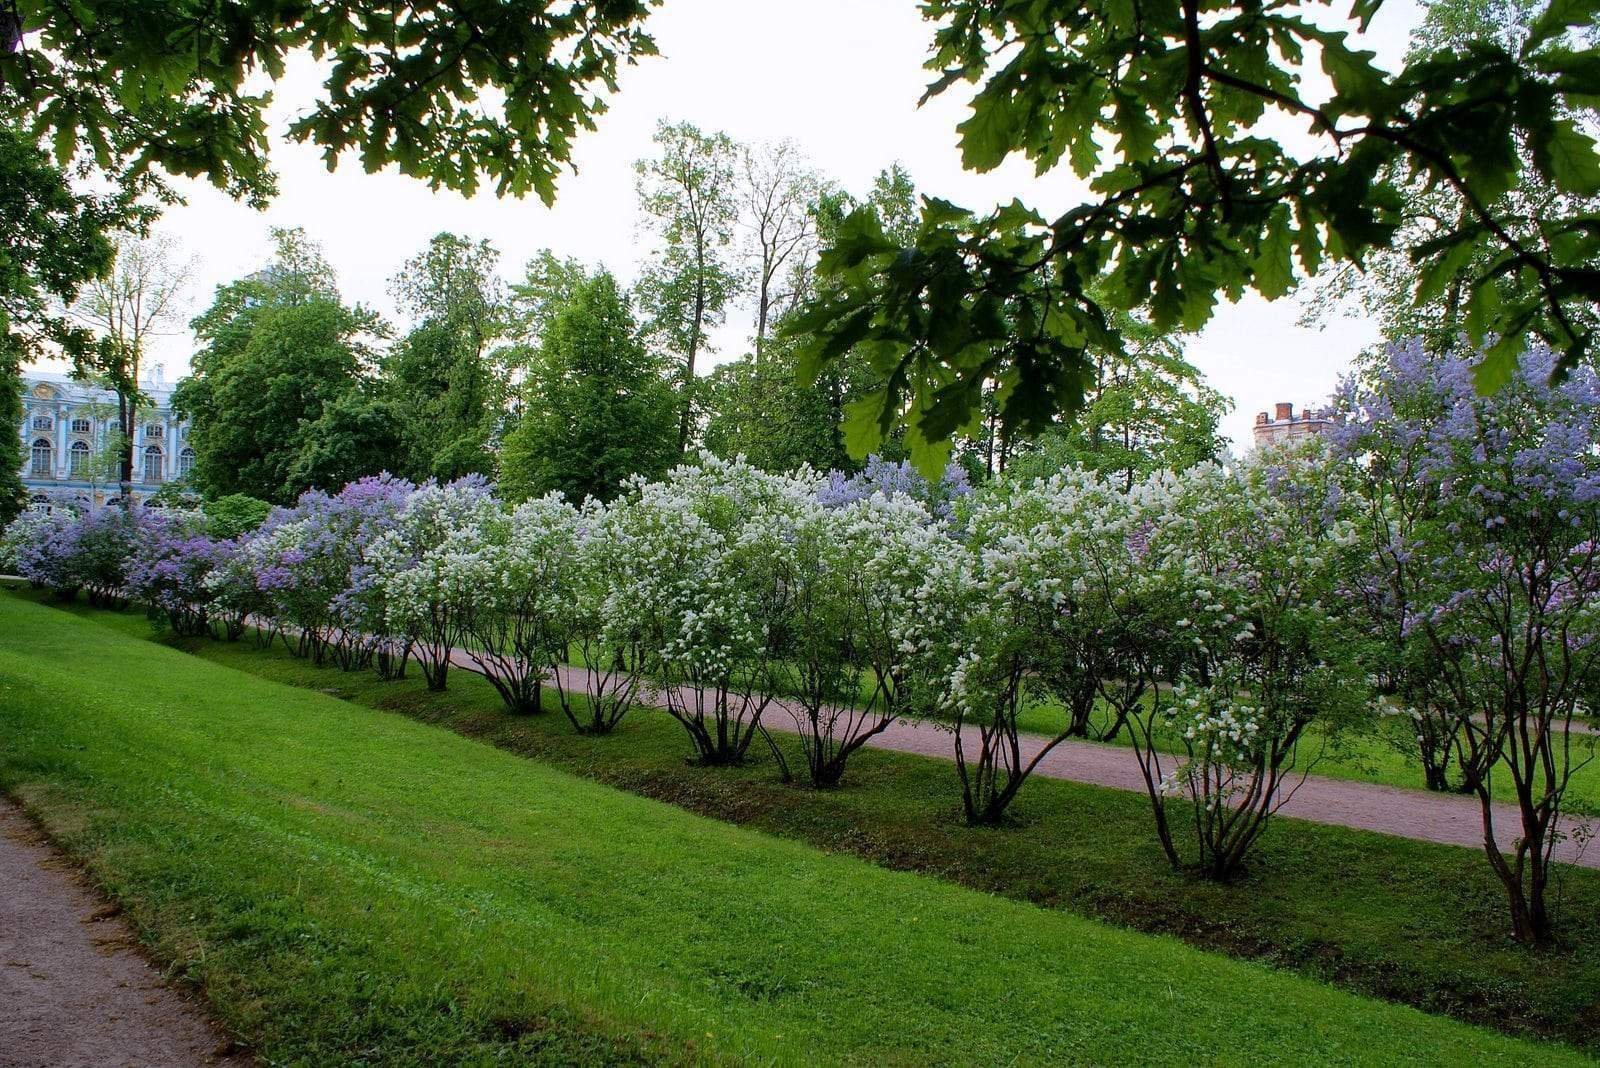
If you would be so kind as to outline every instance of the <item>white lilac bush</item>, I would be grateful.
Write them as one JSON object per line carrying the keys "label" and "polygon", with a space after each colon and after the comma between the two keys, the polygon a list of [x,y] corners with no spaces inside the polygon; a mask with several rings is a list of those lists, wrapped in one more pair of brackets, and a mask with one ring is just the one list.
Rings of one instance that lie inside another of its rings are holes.
{"label": "white lilac bush", "polygon": [[[552,494],[489,517],[475,546],[453,553],[442,564],[452,572],[442,588],[464,592],[458,612],[467,641],[466,656],[495,688],[512,713],[536,713],[543,710],[543,686],[565,663],[579,610],[574,606],[579,592],[579,513],[558,494]],[[574,721],[569,701],[561,701]]]}
{"label": "white lilac bush", "polygon": [[715,765],[743,762],[754,739],[767,736],[760,720],[773,699],[791,590],[784,579],[793,572],[796,543],[792,531],[815,502],[820,480],[807,470],[783,476],[764,472],[739,459],[726,461],[705,453],[697,464],[676,466],[662,482],[633,481],[603,517],[602,536],[613,542],[612,581],[603,611],[615,626],[638,633],[670,714],[686,729],[698,763]]}
{"label": "white lilac bush", "polygon": [[[1168,800],[1183,799],[1204,872],[1220,879],[1238,872],[1271,818],[1309,770],[1328,739],[1363,717],[1370,706],[1363,658],[1364,638],[1342,593],[1356,532],[1347,517],[1328,453],[1314,441],[1298,449],[1265,451],[1230,466],[1203,464],[1181,474],[1159,474],[1138,495],[1143,518],[1133,587],[1141,601],[1140,653],[1154,682],[1149,699],[1129,708],[1135,751],[1148,785],[1160,841],[1173,864],[1180,862],[1169,820]],[[1175,764],[1162,742],[1174,738],[1181,753]],[[1319,726],[1313,752],[1303,749],[1312,724]]]}
{"label": "white lilac bush", "polygon": [[445,484],[426,483],[408,494],[391,527],[374,540],[365,553],[381,595],[385,626],[390,634],[403,635],[424,676],[429,690],[445,690],[453,656],[463,645],[472,604],[482,591],[474,584],[480,579],[473,562],[484,550],[502,508],[487,482],[478,476],[470,476]]}
{"label": "white lilac bush", "polygon": [[[935,579],[947,592],[932,600],[952,602],[945,613],[958,620],[953,632],[960,656],[950,672],[945,708],[955,734],[956,761],[967,819],[981,823],[998,822],[1037,763],[1069,737],[1086,736],[1107,692],[1124,705],[1129,699],[1114,687],[1144,676],[1124,676],[1127,625],[1124,595],[1131,582],[1129,539],[1134,519],[1127,495],[1101,476],[1084,469],[1026,483],[1001,481],[976,495],[964,515],[967,561]],[[1050,739],[1029,753],[1020,745],[1021,719],[1029,709],[1055,720]],[[1120,728],[1124,710],[1101,729]]]}
{"label": "white lilac bush", "polygon": [[780,518],[768,516],[766,537],[788,541],[783,551],[768,554],[786,568],[778,578],[785,592],[785,610],[774,618],[776,683],[786,697],[781,706],[795,727],[809,783],[820,788],[838,785],[850,756],[891,724],[904,710],[914,684],[919,589],[942,555],[954,551],[954,543],[934,515],[919,500],[902,494],[874,493],[847,503],[829,506],[802,498]]}

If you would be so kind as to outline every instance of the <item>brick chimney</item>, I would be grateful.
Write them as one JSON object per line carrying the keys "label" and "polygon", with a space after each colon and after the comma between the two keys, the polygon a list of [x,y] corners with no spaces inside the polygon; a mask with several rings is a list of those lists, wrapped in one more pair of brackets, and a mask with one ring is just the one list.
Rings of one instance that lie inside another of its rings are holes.
{"label": "brick chimney", "polygon": [[1275,417],[1276,421],[1292,421],[1293,417],[1293,407],[1291,402],[1277,402],[1275,406]]}

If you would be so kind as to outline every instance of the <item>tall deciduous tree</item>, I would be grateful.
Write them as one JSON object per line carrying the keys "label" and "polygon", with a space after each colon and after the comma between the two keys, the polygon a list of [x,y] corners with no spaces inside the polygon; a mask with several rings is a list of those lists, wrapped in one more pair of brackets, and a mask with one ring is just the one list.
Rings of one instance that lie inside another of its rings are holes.
{"label": "tall deciduous tree", "polygon": [[630,474],[659,477],[676,457],[674,401],[662,362],[643,345],[626,297],[610,274],[602,271],[579,286],[550,324],[529,375],[526,413],[501,450],[500,487],[509,500],[561,491],[573,500],[614,497]]}
{"label": "tall deciduous tree", "polygon": [[[1358,43],[1381,0],[1352,0],[1344,27],[1329,27],[1342,5],[1326,0],[1306,11],[1239,0],[1108,1],[1042,7],[1031,0],[930,0],[923,12],[936,24],[930,97],[963,82],[979,83],[960,133],[965,167],[987,172],[1015,153],[1031,159],[1041,176],[1066,166],[1091,183],[1092,197],[1050,221],[1017,201],[981,215],[938,200],[926,202],[915,241],[902,245],[865,213],[848,218],[820,263],[836,290],[793,326],[809,338],[810,371],[864,345],[885,383],[854,419],[857,436],[870,440],[902,422],[922,463],[936,468],[952,436],[973,426],[987,386],[1001,382],[1004,425],[1031,432],[1079,404],[1095,351],[1123,350],[1111,313],[1144,309],[1157,329],[1198,329],[1211,319],[1218,295],[1281,297],[1304,275],[1391,245],[1403,220],[1404,196],[1389,171],[1451,190],[1459,209],[1416,254],[1417,294],[1425,298],[1461,264],[1483,257],[1463,296],[1469,336],[1497,338],[1479,364],[1484,385],[1507,381],[1529,333],[1550,340],[1568,369],[1590,350],[1591,332],[1574,310],[1600,302],[1600,232],[1589,213],[1553,209],[1536,220],[1548,243],[1525,240],[1500,198],[1518,182],[1520,149],[1555,191],[1578,198],[1600,193],[1600,154],[1568,115],[1592,97],[1599,50],[1565,33],[1594,19],[1593,0],[1564,0],[1546,6],[1519,48],[1493,43],[1410,58],[1397,73],[1384,72]],[[1305,126],[1311,144],[1289,148],[1264,119]],[[1527,287],[1506,301],[1495,282],[1514,273],[1528,278]],[[1309,68],[1317,62],[1333,85],[1322,100]]]}
{"label": "tall deciduous tree", "polygon": [[822,185],[796,144],[789,139],[740,149],[737,182],[745,257],[752,277],[756,318],[753,348],[756,364],[762,363],[770,324],[776,309],[785,298],[792,300],[797,294],[784,291],[784,283],[791,280],[811,255],[816,233],[815,204]]}
{"label": "tall deciduous tree", "polygon": [[280,503],[292,502],[311,483],[296,469],[311,437],[329,408],[360,387],[372,354],[366,339],[385,330],[380,320],[369,310],[344,306],[331,282],[332,273],[311,243],[299,231],[274,231],[279,250],[276,261],[266,269],[218,289],[213,305],[191,323],[202,347],[192,361],[192,374],[177,385],[173,405],[190,420],[196,459],[192,477],[208,496],[242,493]]}
{"label": "tall deciduous tree", "polygon": [[615,90],[618,66],[656,51],[641,27],[650,0],[582,0],[576,3],[504,3],[499,0],[418,0],[400,7],[376,0],[294,5],[268,0],[196,5],[186,0],[73,0],[16,0],[6,7],[24,30],[0,49],[0,96],[15,128],[54,148],[61,166],[86,158],[127,181],[149,181],[160,173],[205,178],[231,195],[262,204],[277,192],[268,157],[267,109],[271,99],[261,83],[283,79],[289,55],[306,51],[321,60],[324,79],[316,98],[287,128],[290,139],[319,145],[329,166],[355,152],[368,172],[387,167],[470,196],[486,178],[500,195],[535,193],[549,203],[574,136],[605,109],[604,93]]}
{"label": "tall deciduous tree", "polygon": [[523,280],[511,285],[505,301],[505,328],[507,336],[518,342],[538,346],[554,319],[589,279],[589,272],[583,263],[575,258],[558,256],[549,249],[543,249],[530,258],[524,268]]}
{"label": "tall deciduous tree", "polygon": [[747,356],[718,366],[709,378],[706,386],[704,447],[726,459],[742,454],[753,465],[769,472],[786,472],[806,464],[823,471],[837,466],[843,457],[836,445],[835,415],[830,395],[823,389],[804,386],[798,379],[791,340],[773,337],[762,360]]}
{"label": "tall deciduous tree", "polygon": [[386,357],[383,368],[391,399],[406,429],[405,472],[411,477],[450,480],[469,473],[488,473],[493,467],[488,445],[498,428],[504,400],[504,375],[490,363],[490,343],[501,335],[505,293],[496,273],[499,253],[486,241],[473,242],[457,235],[441,232],[424,251],[407,262],[391,283],[392,293],[417,324]]}
{"label": "tall deciduous tree", "polygon": [[328,492],[364,477],[395,469],[407,445],[406,429],[397,408],[374,384],[358,382],[356,386],[325,403],[318,418],[305,429],[289,475],[292,484],[323,489]]}
{"label": "tall deciduous tree", "polygon": [[1047,476],[1074,464],[1113,478],[1126,491],[1139,479],[1158,470],[1180,471],[1220,455],[1224,447],[1218,432],[1219,420],[1232,408],[1229,399],[1207,384],[1201,372],[1186,360],[1177,338],[1156,336],[1147,325],[1125,316],[1119,325],[1128,341],[1129,353],[1096,352],[1094,378],[1087,388],[1083,408],[1059,426],[1025,444],[1007,469],[1020,477]]}
{"label": "tall deciduous tree", "polygon": [[514,429],[526,406],[527,378],[538,355],[543,339],[555,317],[589,277],[587,267],[576,258],[558,256],[549,249],[542,249],[524,265],[523,279],[508,286],[503,313],[504,342],[492,353],[492,360],[503,375],[507,392],[504,426],[507,436]]}
{"label": "tall deciduous tree", "polygon": [[107,271],[84,286],[72,308],[72,315],[96,336],[95,343],[74,354],[74,375],[109,388],[116,395],[117,415],[114,473],[125,506],[130,500],[135,426],[143,396],[139,385],[146,341],[179,326],[194,265],[193,258],[185,259],[174,241],[166,236],[142,238],[124,234],[115,239],[115,258]]}
{"label": "tall deciduous tree", "polygon": [[690,123],[660,124],[654,138],[659,155],[637,163],[639,201],[649,224],[661,239],[661,246],[639,281],[637,294],[646,316],[646,328],[653,342],[681,363],[678,442],[680,451],[687,448],[693,431],[697,360],[707,345],[707,331],[721,322],[739,284],[731,249],[738,213],[736,170],[739,151],[725,133],[705,133]]}

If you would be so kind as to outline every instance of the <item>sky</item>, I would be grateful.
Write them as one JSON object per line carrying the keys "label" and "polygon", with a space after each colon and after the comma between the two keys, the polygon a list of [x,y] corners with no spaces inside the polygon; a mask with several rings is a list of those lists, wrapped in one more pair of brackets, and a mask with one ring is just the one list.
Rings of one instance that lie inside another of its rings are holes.
{"label": "sky", "polygon": [[[500,250],[506,279],[520,277],[522,264],[542,247],[605,266],[629,282],[650,248],[635,205],[633,161],[652,154],[651,138],[659,120],[686,120],[748,142],[794,139],[820,173],[853,192],[863,193],[876,173],[895,161],[907,168],[921,192],[980,210],[1017,197],[1049,215],[1080,200],[1084,187],[1063,170],[1040,177],[1020,157],[983,176],[962,171],[955,127],[967,114],[963,97],[950,94],[916,106],[930,75],[922,67],[932,38],[914,0],[667,0],[647,22],[662,54],[625,71],[609,109],[574,146],[576,173],[563,176],[553,208],[533,198],[498,200],[488,191],[469,200],[392,172],[367,175],[353,156],[329,174],[316,149],[278,139],[272,152],[282,191],[267,211],[257,212],[204,185],[180,182],[188,203],[170,210],[158,226],[194,257],[189,313],[204,309],[215,287],[258,269],[269,260],[268,227],[302,227],[318,242],[338,274],[344,296],[395,316],[387,281],[432,235],[445,230],[488,239]],[[1253,296],[1234,306],[1223,301],[1208,328],[1186,341],[1187,356],[1234,405],[1222,431],[1244,448],[1255,413],[1278,401],[1321,402],[1357,353],[1378,338],[1371,323],[1347,317],[1317,329],[1300,326],[1303,295],[1269,303]],[[1397,63],[1419,14],[1413,0],[1390,0],[1361,42],[1387,64]],[[318,86],[318,70],[310,58],[300,57],[276,89],[272,128],[280,133]],[[184,329],[155,340],[149,362],[161,364],[168,384],[186,372],[193,341]],[[736,312],[718,336],[713,362],[739,355],[750,319]]]}

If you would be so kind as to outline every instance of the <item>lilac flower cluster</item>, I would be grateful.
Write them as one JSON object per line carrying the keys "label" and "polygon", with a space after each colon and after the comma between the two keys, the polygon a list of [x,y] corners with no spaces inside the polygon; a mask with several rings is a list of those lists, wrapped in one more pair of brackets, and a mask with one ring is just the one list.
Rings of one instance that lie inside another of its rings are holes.
{"label": "lilac flower cluster", "polygon": [[126,568],[126,595],[133,601],[144,604],[151,613],[165,619],[175,633],[185,636],[203,636],[220,627],[226,637],[236,637],[243,626],[243,617],[236,613],[228,613],[224,587],[214,581],[239,551],[237,541],[212,537],[206,531],[203,517],[194,513],[141,512],[140,537]]}
{"label": "lilac flower cluster", "polygon": [[350,483],[334,495],[315,490],[303,494],[293,507],[276,509],[257,532],[243,543],[241,551],[253,589],[254,611],[293,631],[296,648],[320,661],[328,654],[349,667],[369,661],[382,628],[382,605],[375,602],[377,576],[367,551],[395,526],[401,511],[418,488],[409,482],[383,473]]}
{"label": "lilac flower cluster", "polygon": [[818,502],[828,508],[839,508],[877,496],[887,497],[907,496],[923,504],[937,517],[948,520],[953,516],[956,502],[972,493],[973,487],[966,469],[953,461],[948,465],[938,483],[930,483],[906,460],[890,461],[872,454],[862,470],[850,476],[836,470],[829,472],[826,482],[818,492]]}

